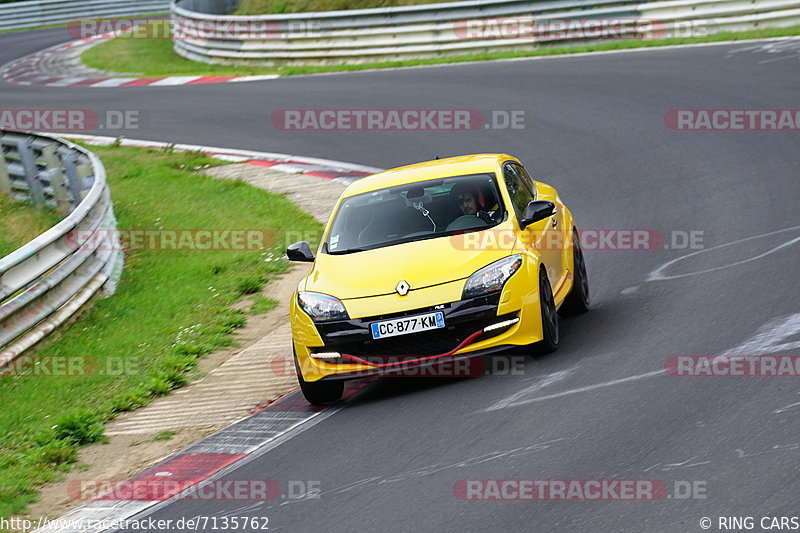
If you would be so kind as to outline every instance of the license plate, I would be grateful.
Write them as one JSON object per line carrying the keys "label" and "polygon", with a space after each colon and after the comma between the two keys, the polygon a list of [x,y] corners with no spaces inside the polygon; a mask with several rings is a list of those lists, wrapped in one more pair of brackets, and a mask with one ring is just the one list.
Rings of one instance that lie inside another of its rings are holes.
{"label": "license plate", "polygon": [[436,312],[428,314],[389,320],[374,323],[370,324],[372,338],[377,339],[407,334],[445,327],[443,312]]}

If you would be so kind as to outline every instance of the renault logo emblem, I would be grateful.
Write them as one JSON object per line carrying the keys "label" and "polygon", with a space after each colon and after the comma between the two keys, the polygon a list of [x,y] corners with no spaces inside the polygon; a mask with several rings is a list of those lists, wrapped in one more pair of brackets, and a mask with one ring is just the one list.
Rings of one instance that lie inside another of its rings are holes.
{"label": "renault logo emblem", "polygon": [[406,281],[400,281],[397,286],[396,290],[399,295],[404,296],[409,292],[410,286]]}

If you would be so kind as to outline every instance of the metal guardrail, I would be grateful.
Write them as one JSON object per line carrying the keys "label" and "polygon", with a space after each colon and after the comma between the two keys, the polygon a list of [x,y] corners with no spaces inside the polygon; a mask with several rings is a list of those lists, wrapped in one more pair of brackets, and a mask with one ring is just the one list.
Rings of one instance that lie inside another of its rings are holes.
{"label": "metal guardrail", "polygon": [[46,25],[66,23],[83,19],[132,16],[167,12],[169,7],[169,0],[34,0],[36,1],[17,2],[0,5],[0,30],[27,28]]}
{"label": "metal guardrail", "polygon": [[[800,0],[672,0],[645,3],[622,0],[558,0],[548,1],[512,0],[470,1],[359,10],[251,16],[227,15],[236,5],[235,0],[173,0],[171,8],[175,52],[188,59],[217,64],[310,65],[396,60],[498,51],[531,49],[544,46],[580,44],[614,37],[624,24],[634,25],[632,38],[686,36],[690,32],[711,34],[726,30],[737,31],[766,26],[782,26],[800,24]],[[620,21],[620,27],[607,27],[595,40],[566,32],[550,31],[543,35],[521,34],[516,38],[490,36],[475,39],[465,35],[466,21],[481,21],[486,25],[509,18],[555,27],[558,21],[599,19]]]}
{"label": "metal guardrail", "polygon": [[53,227],[0,260],[0,366],[6,364],[36,343],[75,313],[102,287],[107,295],[113,293],[123,265],[123,252],[106,247],[98,250],[97,239],[91,239],[92,230],[116,230],[116,222],[103,164],[93,153],[67,141],[55,137],[22,132],[0,131],[0,192],[18,200],[26,199],[34,203],[53,206],[66,213],[66,217]]}

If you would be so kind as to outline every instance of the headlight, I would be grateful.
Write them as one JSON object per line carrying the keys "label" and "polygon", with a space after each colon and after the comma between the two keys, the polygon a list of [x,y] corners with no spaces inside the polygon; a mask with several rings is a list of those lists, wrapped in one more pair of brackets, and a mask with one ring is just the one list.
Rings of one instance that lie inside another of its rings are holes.
{"label": "headlight", "polygon": [[462,299],[489,294],[502,290],[504,283],[519,269],[522,264],[522,254],[517,254],[497,261],[479,270],[468,278],[462,295]]}
{"label": "headlight", "polygon": [[324,294],[312,292],[300,292],[298,296],[298,302],[302,309],[316,321],[320,321],[340,319],[348,319],[349,317],[343,304],[340,300],[332,296]]}

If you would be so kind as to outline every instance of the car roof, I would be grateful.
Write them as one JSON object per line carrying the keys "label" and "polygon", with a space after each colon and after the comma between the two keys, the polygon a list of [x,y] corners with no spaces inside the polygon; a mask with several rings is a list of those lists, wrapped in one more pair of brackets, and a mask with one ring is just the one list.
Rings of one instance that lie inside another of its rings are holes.
{"label": "car roof", "polygon": [[433,179],[481,173],[494,173],[502,162],[517,159],[506,154],[475,154],[434,160],[396,168],[384,171],[358,180],[351,184],[344,192],[342,196],[347,197],[389,187]]}

